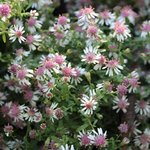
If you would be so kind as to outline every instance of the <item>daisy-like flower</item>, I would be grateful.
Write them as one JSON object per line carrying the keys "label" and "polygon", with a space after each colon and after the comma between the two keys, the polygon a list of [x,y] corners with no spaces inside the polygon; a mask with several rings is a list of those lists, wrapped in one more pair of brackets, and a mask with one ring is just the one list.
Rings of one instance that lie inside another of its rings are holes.
{"label": "daisy-like flower", "polygon": [[128,128],[129,128],[127,123],[123,122],[125,123],[120,124],[118,128],[121,133],[127,133],[128,132]]}
{"label": "daisy-like flower", "polygon": [[21,61],[25,55],[26,58],[30,53],[30,51],[26,51],[21,48],[19,49],[17,49],[15,54],[16,56],[16,58],[14,58],[18,61]]}
{"label": "daisy-like flower", "polygon": [[81,55],[82,59],[81,61],[83,61],[89,64],[93,63],[94,65],[97,61],[97,53],[98,49],[91,46],[87,47],[84,49],[84,55]]}
{"label": "daisy-like flower", "polygon": [[[39,111],[35,108],[31,108],[27,107],[25,110],[25,113],[23,115],[24,119],[29,121],[30,122],[40,122],[42,118],[40,117],[42,117],[40,112],[37,112]],[[39,118],[38,119],[38,117],[39,117]]]}
{"label": "daisy-like flower", "polygon": [[82,9],[81,9],[77,15],[78,17],[78,25],[82,27],[82,29],[87,29],[88,26],[93,24],[93,25],[98,21],[97,16],[98,18],[98,14],[94,12],[93,8],[91,7],[86,7]]}
{"label": "daisy-like flower", "polygon": [[115,106],[113,106],[113,109],[117,109],[116,113],[117,112],[118,113],[121,109],[123,112],[124,113],[128,112],[127,111],[127,107],[129,106],[128,99],[127,100],[126,96],[122,96],[121,98],[116,97],[114,101]]}
{"label": "daisy-like flower", "polygon": [[83,129],[81,133],[80,131],[78,136],[77,136],[80,142],[80,145],[85,146],[85,147],[91,145],[90,133],[85,133],[85,132]]}
{"label": "daisy-like flower", "polygon": [[69,25],[70,19],[65,16],[61,16],[61,14],[58,18],[58,20],[57,25],[61,26],[61,27],[65,29],[63,30],[70,29],[70,23]]}
{"label": "daisy-like flower", "polygon": [[146,128],[143,134],[139,135],[136,136],[134,140],[135,145],[142,150],[148,150],[149,149],[150,141],[150,129]]}
{"label": "daisy-like flower", "polygon": [[92,129],[93,135],[90,135],[90,137],[92,144],[93,144],[97,147],[104,148],[102,147],[106,147],[107,143],[106,135],[107,133],[105,130],[104,134],[102,128],[97,128],[97,133],[94,129],[93,131]]}
{"label": "daisy-like flower", "polygon": [[24,120],[23,117],[24,111],[25,113],[26,106],[22,105],[17,105],[12,103],[10,107],[10,109],[8,113],[9,117],[13,119],[15,123],[16,122],[20,120]]}
{"label": "daisy-like flower", "polygon": [[98,28],[94,25],[90,25],[87,30],[87,37],[93,39],[97,38],[98,36]]}
{"label": "daisy-like flower", "polygon": [[88,96],[84,94],[83,95],[81,99],[81,105],[80,103],[81,107],[83,107],[81,111],[86,115],[92,115],[94,110],[96,110],[98,102],[96,101],[95,96],[96,95],[90,94],[90,96]]}
{"label": "daisy-like flower", "polygon": [[9,125],[7,125],[4,127],[4,131],[6,135],[7,136],[8,136],[14,132],[13,127],[13,126],[8,124]]}
{"label": "daisy-like flower", "polygon": [[23,26],[14,25],[14,26],[10,28],[9,35],[10,38],[9,38],[13,43],[17,38],[19,42],[20,43],[25,42],[25,40],[26,40],[23,36],[24,31],[25,33],[24,28]]}
{"label": "daisy-like flower", "polygon": [[83,76],[81,75],[85,74],[85,69],[78,67],[76,67],[75,69],[74,67],[75,75],[70,76],[73,77],[71,79],[71,83],[75,83],[75,85],[76,85],[82,81],[82,78],[79,76]]}
{"label": "daisy-like flower", "polygon": [[42,40],[40,35],[27,35],[26,39],[26,43],[29,47],[30,50],[35,50],[37,45],[38,47],[39,45]]}
{"label": "daisy-like flower", "polygon": [[150,106],[148,101],[141,100],[137,102],[136,101],[135,108],[135,112],[140,114],[141,115],[148,116],[150,113]]}
{"label": "daisy-like flower", "polygon": [[37,10],[31,10],[30,13],[30,17],[35,17],[36,19],[39,15],[39,12],[38,14]]}
{"label": "daisy-like flower", "polygon": [[135,19],[137,16],[137,15],[132,9],[130,6],[126,6],[121,9],[121,13],[119,19],[124,20],[125,22],[126,17],[128,19],[130,23],[134,24],[135,23]]}
{"label": "daisy-like flower", "polygon": [[123,69],[123,68],[119,63],[119,61],[115,59],[114,59],[107,61],[106,65],[101,69],[107,69],[106,74],[106,75],[113,76],[114,73],[118,74],[117,75],[121,72],[119,71]]}
{"label": "daisy-like flower", "polygon": [[58,149],[61,150],[75,150],[74,146],[73,145],[69,146],[67,143],[65,146],[61,145],[62,146]]}
{"label": "daisy-like flower", "polygon": [[150,20],[146,20],[148,21],[144,21],[141,27],[142,32],[141,33],[141,37],[146,38],[147,35],[150,35]]}
{"label": "daisy-like flower", "polygon": [[10,17],[11,9],[9,5],[7,4],[0,4],[0,16],[2,21],[6,21],[6,19]]}
{"label": "daisy-like flower", "polygon": [[99,24],[103,26],[104,24],[108,26],[109,25],[110,25],[114,22],[115,18],[115,15],[108,10],[104,10],[102,13],[101,11],[99,15],[100,19]]}
{"label": "daisy-like flower", "polygon": [[54,119],[57,119],[55,115],[55,109],[57,108],[58,104],[59,103],[52,103],[50,107],[46,107],[45,109],[46,113],[50,118],[51,121],[54,122]]}
{"label": "daisy-like flower", "polygon": [[56,63],[60,66],[65,62],[66,56],[58,54],[57,52],[54,56],[54,62]]}
{"label": "daisy-like flower", "polygon": [[38,18],[32,17],[31,17],[27,20],[28,30],[32,33],[36,32],[36,29],[40,29],[42,26],[42,21],[38,20],[36,19]]}
{"label": "daisy-like flower", "polygon": [[125,24],[124,21],[117,21],[113,24],[112,25],[110,28],[114,30],[114,32],[112,36],[117,38],[118,41],[121,42],[128,38],[129,37],[131,37],[130,31],[128,27],[129,26]]}
{"label": "daisy-like flower", "polygon": [[97,59],[96,57],[97,62],[95,66],[94,67],[95,70],[101,70],[102,66],[106,64],[106,60],[107,61],[105,56],[99,54],[98,56],[97,54]]}
{"label": "daisy-like flower", "polygon": [[117,91],[120,96],[126,95],[127,91],[128,91],[127,86],[126,86],[122,84],[117,86]]}
{"label": "daisy-like flower", "polygon": [[134,135],[137,135],[143,133],[137,128],[140,124],[140,123],[136,121],[135,120],[131,126],[130,125],[130,130],[133,134],[134,132]]}

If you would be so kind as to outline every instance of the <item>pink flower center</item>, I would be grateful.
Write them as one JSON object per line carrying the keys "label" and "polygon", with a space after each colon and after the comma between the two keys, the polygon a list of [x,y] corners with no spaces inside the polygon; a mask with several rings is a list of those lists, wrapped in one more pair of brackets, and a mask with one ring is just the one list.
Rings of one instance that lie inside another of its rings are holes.
{"label": "pink flower center", "polygon": [[118,85],[117,90],[120,95],[125,95],[127,92],[127,87],[123,85]]}
{"label": "pink flower center", "polygon": [[128,129],[128,125],[124,123],[123,124],[119,124],[121,125],[117,128],[119,129],[121,133],[127,133]]}
{"label": "pink flower center", "polygon": [[147,104],[147,102],[143,100],[141,100],[138,104],[141,109],[142,109],[146,108]]}
{"label": "pink flower center", "polygon": [[95,137],[95,145],[97,146],[104,147],[106,144],[106,140],[104,136],[103,135],[99,135]]}
{"label": "pink flower center", "polygon": [[115,28],[114,29],[117,34],[124,34],[126,29],[125,25],[119,22],[116,22],[115,24]]}
{"label": "pink flower center", "polygon": [[88,31],[87,29],[87,33],[91,35],[95,35],[97,32],[97,27],[95,26],[89,26]]}
{"label": "pink flower center", "polygon": [[55,35],[58,40],[60,40],[64,38],[64,37],[63,33],[57,32],[56,31]]}
{"label": "pink flower center", "polygon": [[99,64],[103,65],[104,64],[106,63],[106,59],[104,55],[103,57],[102,54],[98,59]]}
{"label": "pink flower center", "polygon": [[24,95],[24,99],[29,100],[31,100],[33,96],[33,92],[31,91],[26,91]]}
{"label": "pink flower center", "polygon": [[84,134],[83,136],[82,134],[81,140],[81,144],[86,146],[87,145],[91,144],[90,143],[90,140],[88,136],[89,135]]}
{"label": "pink flower center", "polygon": [[54,60],[48,60],[50,61],[46,61],[44,65],[47,69],[51,69],[54,68],[55,64],[53,61]]}
{"label": "pink flower center", "polygon": [[106,10],[102,12],[101,11],[100,15],[102,19],[109,19],[109,12],[110,11]]}
{"label": "pink flower center", "polygon": [[36,19],[32,17],[30,17],[27,22],[28,22],[28,25],[29,27],[33,27],[36,23]]}
{"label": "pink flower center", "polygon": [[87,7],[81,10],[81,11],[83,14],[87,15],[91,13],[93,13],[93,9],[91,7],[87,8]]}
{"label": "pink flower center", "polygon": [[61,25],[65,25],[67,22],[67,18],[64,16],[59,16],[58,21],[59,24]]}
{"label": "pink flower center", "polygon": [[34,37],[32,35],[28,35],[26,39],[26,43],[28,44],[32,44],[34,40]]}
{"label": "pink flower center", "polygon": [[114,69],[115,68],[117,67],[118,63],[118,61],[116,60],[112,60],[108,61],[107,67],[110,68]]}
{"label": "pink flower center", "polygon": [[85,106],[87,109],[91,109],[93,106],[92,102],[90,101],[86,103]]}
{"label": "pink flower center", "polygon": [[35,115],[35,110],[31,108],[32,109],[29,109],[27,113],[28,113],[28,115],[32,117],[33,116]]}
{"label": "pink flower center", "polygon": [[14,118],[19,116],[20,112],[20,110],[18,106],[15,105],[11,107],[10,113],[10,117]]}
{"label": "pink flower center", "polygon": [[16,31],[16,35],[19,39],[22,35],[22,32],[20,31]]}
{"label": "pink flower center", "polygon": [[144,26],[143,24],[142,30],[146,32],[150,32],[150,24],[145,24]]}
{"label": "pink flower center", "polygon": [[87,53],[86,56],[86,60],[89,62],[91,62],[95,60],[95,54],[93,53]]}
{"label": "pink flower center", "polygon": [[40,67],[36,70],[35,74],[39,76],[42,76],[44,73],[45,68],[44,67]]}
{"label": "pink flower center", "polygon": [[131,78],[129,81],[130,85],[133,87],[138,87],[138,79],[136,78]]}
{"label": "pink flower center", "polygon": [[68,67],[64,67],[62,71],[64,76],[68,77],[72,75],[72,68]]}
{"label": "pink flower center", "polygon": [[64,60],[63,56],[60,55],[56,55],[55,58],[54,58],[56,63],[60,65],[64,62]]}
{"label": "pink flower center", "polygon": [[120,109],[125,109],[127,106],[126,101],[122,100],[119,100],[118,104],[117,104]]}
{"label": "pink flower center", "polygon": [[27,73],[25,69],[20,69],[17,73],[17,77],[21,80],[23,80],[25,77]]}
{"label": "pink flower center", "polygon": [[10,6],[7,4],[3,4],[1,5],[0,6],[0,15],[3,16],[7,17],[10,13],[11,11]]}

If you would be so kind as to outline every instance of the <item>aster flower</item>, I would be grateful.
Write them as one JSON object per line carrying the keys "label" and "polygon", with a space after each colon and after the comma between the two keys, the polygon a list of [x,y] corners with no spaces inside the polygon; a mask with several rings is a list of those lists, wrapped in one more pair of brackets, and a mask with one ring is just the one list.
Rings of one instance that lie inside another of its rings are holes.
{"label": "aster flower", "polygon": [[70,25],[69,22],[70,24],[70,19],[65,16],[63,16],[59,15],[58,19],[57,24],[58,25],[65,30],[68,29],[70,29]]}
{"label": "aster flower", "polygon": [[150,20],[146,20],[148,21],[144,21],[141,27],[142,32],[141,33],[141,37],[146,38],[147,35],[150,35]]}
{"label": "aster flower", "polygon": [[123,122],[125,123],[120,124],[118,128],[121,133],[127,133],[128,132],[128,128],[129,128],[127,123]]}
{"label": "aster flower", "polygon": [[77,15],[78,15],[78,25],[82,27],[82,29],[87,29],[88,26],[92,24],[95,24],[98,20],[97,21],[98,14],[94,12],[93,8],[91,7],[86,7],[82,9],[81,9]]}
{"label": "aster flower", "polygon": [[82,59],[81,61],[84,61],[89,64],[93,63],[94,65],[97,61],[97,53],[98,49],[91,46],[87,47],[84,49],[84,55],[81,55]]}
{"label": "aster flower", "polygon": [[140,79],[134,77],[132,78],[131,78],[127,81],[129,81],[129,91],[128,89],[129,93],[134,92],[134,94],[139,86],[139,83],[141,83],[137,81]]}
{"label": "aster flower", "polygon": [[135,120],[131,126],[130,125],[130,130],[133,134],[134,132],[134,135],[137,135],[143,133],[137,128],[140,124],[140,123],[136,121]]}
{"label": "aster flower", "polygon": [[120,96],[126,95],[127,91],[128,91],[127,86],[126,86],[122,84],[117,86],[117,91]]}
{"label": "aster flower", "polygon": [[90,96],[88,96],[84,94],[83,95],[81,99],[81,105],[80,103],[81,107],[83,107],[81,111],[86,115],[92,115],[94,110],[96,110],[98,102],[97,102],[95,98],[95,94],[92,94],[91,90],[90,92],[91,92]]}
{"label": "aster flower", "polygon": [[81,75],[85,74],[85,69],[79,67],[75,67],[77,68],[74,68],[75,74],[71,76],[72,78],[71,79],[71,83],[75,83],[75,85],[76,85],[82,81],[82,78],[79,76],[83,76]]}
{"label": "aster flower", "polygon": [[124,21],[117,21],[113,24],[112,25],[110,28],[114,30],[114,32],[112,36],[117,38],[117,41],[122,42],[123,41],[129,37],[131,37],[130,30],[129,31],[128,25],[125,24]]}
{"label": "aster flower", "polygon": [[128,19],[130,23],[134,24],[135,23],[135,19],[137,16],[137,15],[132,9],[130,6],[126,6],[121,9],[121,13],[119,19],[124,20],[125,22],[126,17]]}
{"label": "aster flower", "polygon": [[8,141],[6,144],[10,149],[17,150],[23,150],[24,148],[23,149],[24,143],[24,142],[20,140],[16,139],[12,141]]}
{"label": "aster flower", "polygon": [[34,17],[30,17],[27,21],[28,30],[32,33],[36,32],[36,29],[40,29],[42,26],[42,21],[38,20],[36,20],[38,19]]}
{"label": "aster flower", "polygon": [[106,74],[106,75],[113,76],[114,73],[118,74],[121,72],[119,71],[123,69],[123,68],[119,63],[119,61],[114,59],[107,61],[106,65],[101,69],[107,69]]}
{"label": "aster flower", "polygon": [[7,98],[5,93],[1,92],[0,93],[0,105],[1,107],[4,103],[4,102]]}
{"label": "aster flower", "polygon": [[9,125],[7,125],[4,127],[4,131],[6,135],[7,136],[8,136],[14,132],[13,127],[13,126],[8,124]]}
{"label": "aster flower", "polygon": [[113,109],[117,109],[117,112],[116,110],[117,114],[121,109],[123,112],[124,113],[128,112],[127,111],[127,107],[129,106],[128,99],[127,100],[126,96],[122,96],[121,98],[116,97],[114,101],[114,105],[115,104],[117,105],[113,106]]}
{"label": "aster flower", "polygon": [[0,4],[0,16],[2,21],[6,21],[6,19],[10,17],[11,9],[9,5],[7,4]]}
{"label": "aster flower", "polygon": [[22,57],[27,57],[30,53],[30,51],[26,51],[21,48],[19,49],[17,49],[15,54],[16,56],[16,58],[15,58],[17,62],[22,60],[24,58]]}
{"label": "aster flower", "polygon": [[24,31],[25,33],[24,28],[23,26],[14,25],[14,26],[10,28],[9,35],[10,38],[9,38],[13,43],[17,38],[19,42],[20,43],[25,42],[25,40],[26,40],[23,36]]}
{"label": "aster flower", "polygon": [[135,111],[136,113],[140,113],[140,115],[143,115],[148,116],[150,113],[150,106],[148,101],[141,100],[137,102],[136,101],[135,107]]}
{"label": "aster flower", "polygon": [[97,56],[96,61],[97,59],[96,65],[94,67],[95,70],[101,70],[102,66],[106,64],[106,57],[100,54],[98,55]]}
{"label": "aster flower", "polygon": [[98,28],[94,25],[90,25],[87,29],[87,37],[92,39],[96,39],[98,36]]}
{"label": "aster flower", "polygon": [[142,150],[148,150],[149,149],[150,141],[150,129],[146,128],[143,134],[139,135],[136,136],[134,140],[135,145]]}
{"label": "aster flower", "polygon": [[99,24],[103,26],[105,23],[107,26],[112,24],[113,23],[115,19],[115,15],[108,10],[104,10],[102,13],[101,11],[99,15],[100,19]]}
{"label": "aster flower", "polygon": [[92,144],[93,144],[97,147],[104,148],[102,147],[106,147],[107,143],[106,134],[107,134],[106,130],[103,134],[102,128],[97,128],[97,133],[94,129],[93,131],[92,129],[93,135],[90,135],[90,137]]}
{"label": "aster flower", "polygon": [[80,145],[85,146],[85,147],[91,145],[90,133],[85,133],[85,132],[83,129],[80,133],[79,131],[79,135],[77,136],[80,142]]}
{"label": "aster flower", "polygon": [[41,41],[42,41],[41,36],[39,35],[27,35],[26,39],[26,43],[29,47],[30,50],[36,50],[36,46],[39,46]]}
{"label": "aster flower", "polygon": [[75,150],[74,146],[73,145],[69,146],[67,143],[64,147],[62,144],[59,150]]}
{"label": "aster flower", "polygon": [[30,122],[40,122],[42,118],[42,116],[40,112],[37,112],[39,111],[35,108],[31,108],[27,107],[25,110],[25,113],[23,115],[24,119],[29,121]]}

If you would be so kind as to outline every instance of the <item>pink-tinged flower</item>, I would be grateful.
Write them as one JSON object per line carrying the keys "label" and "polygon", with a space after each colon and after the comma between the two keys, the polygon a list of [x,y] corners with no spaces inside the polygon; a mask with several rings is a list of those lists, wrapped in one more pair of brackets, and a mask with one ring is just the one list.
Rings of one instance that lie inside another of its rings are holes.
{"label": "pink-tinged flower", "polygon": [[53,58],[52,58],[45,60],[45,62],[43,64],[43,65],[46,69],[50,70],[55,68],[56,64]]}
{"label": "pink-tinged flower", "polygon": [[121,133],[127,133],[128,132],[128,128],[129,128],[127,123],[123,122],[125,123],[120,124],[118,128]]}
{"label": "pink-tinged flower", "polygon": [[37,10],[31,10],[30,13],[30,17],[38,18],[37,17],[39,16],[39,12],[38,14]]}
{"label": "pink-tinged flower", "polygon": [[95,24],[98,20],[97,21],[98,14],[94,12],[93,8],[91,7],[86,7],[82,9],[81,9],[77,15],[78,17],[78,25],[82,27],[82,29],[87,29],[88,26],[92,24]]}
{"label": "pink-tinged flower", "polygon": [[41,129],[44,130],[48,127],[47,126],[46,123],[42,123],[40,126]]}
{"label": "pink-tinged flower", "polygon": [[118,41],[121,42],[128,38],[129,37],[131,37],[130,31],[128,27],[129,26],[125,24],[124,21],[117,21],[113,24],[112,24],[111,28],[115,31],[114,32],[112,36],[117,38]]}
{"label": "pink-tinged flower", "polygon": [[97,61],[96,57],[97,59],[97,51],[99,51],[95,48],[91,46],[88,47],[87,46],[84,50],[84,55],[81,55],[82,59],[81,61],[84,61],[89,64],[93,63],[94,65]]}
{"label": "pink-tinged flower", "polygon": [[65,29],[65,30],[70,28],[70,23],[69,25],[70,20],[71,19],[69,19],[65,16],[61,16],[61,14],[58,18],[57,26],[58,24],[60,27]]}
{"label": "pink-tinged flower", "polygon": [[23,26],[14,25],[14,26],[10,28],[9,35],[10,38],[9,38],[13,43],[17,38],[19,42],[20,43],[25,42],[25,40],[26,40],[23,36],[24,31],[25,33],[24,28]]}
{"label": "pink-tinged flower", "polygon": [[95,93],[91,94],[89,95],[91,96],[88,96],[84,94],[83,95],[81,99],[81,103],[80,106],[83,107],[81,111],[82,112],[86,115],[92,115],[94,110],[96,110],[98,102],[97,102],[95,97]]}
{"label": "pink-tinged flower", "polygon": [[47,115],[53,123],[55,118],[56,120],[57,118],[55,114],[55,109],[57,108],[58,104],[59,103],[52,103],[50,107],[46,107],[45,110]]}
{"label": "pink-tinged flower", "polygon": [[36,129],[35,131],[34,129],[29,131],[29,136],[31,139],[35,139],[37,135]]}
{"label": "pink-tinged flower", "polygon": [[95,66],[94,67],[95,70],[101,70],[102,66],[106,64],[106,60],[107,61],[105,56],[101,55],[97,55],[97,59],[96,57],[97,62]]}
{"label": "pink-tinged flower", "polygon": [[64,64],[64,67],[63,65],[61,69],[63,76],[68,77],[72,77],[70,76],[76,75],[76,73],[73,68],[72,68],[70,63],[66,64]]}
{"label": "pink-tinged flower", "polygon": [[83,129],[81,133],[80,131],[78,136],[77,136],[80,142],[80,145],[85,146],[85,147],[91,145],[91,141],[90,136],[89,138],[90,133],[85,133],[85,132]]}
{"label": "pink-tinged flower", "polygon": [[74,146],[73,145],[69,146],[67,143],[65,146],[61,145],[60,150],[75,150]]}
{"label": "pink-tinged flower", "polygon": [[29,47],[30,50],[36,50],[36,47],[40,45],[40,43],[42,40],[40,35],[27,35],[26,39],[26,43]]}
{"label": "pink-tinged flower", "polygon": [[120,70],[124,69],[123,68],[119,63],[119,61],[114,59],[111,60],[110,59],[102,69],[107,69],[106,74],[106,75],[113,76],[114,73],[118,74],[116,75],[120,74]]}
{"label": "pink-tinged flower", "polygon": [[54,56],[54,59],[55,63],[56,63],[61,66],[65,61],[66,57],[66,56],[58,54],[57,52]]}
{"label": "pink-tinged flower", "polygon": [[93,135],[90,135],[90,140],[91,138],[92,144],[93,144],[97,147],[104,148],[102,147],[106,147],[107,143],[106,134],[107,134],[106,130],[104,134],[101,128],[97,128],[97,133],[94,129],[92,132],[93,132]]}
{"label": "pink-tinged flower", "polygon": [[126,95],[127,91],[128,91],[127,86],[126,86],[122,84],[117,86],[117,91],[120,96]]}
{"label": "pink-tinged flower", "polygon": [[25,113],[23,115],[24,119],[29,121],[30,122],[40,122],[42,118],[42,116],[40,112],[37,112],[39,111],[35,108],[31,108],[27,107],[25,110]]}
{"label": "pink-tinged flower", "polygon": [[120,15],[119,19],[123,19],[125,22],[126,17],[128,19],[130,23],[134,24],[135,23],[135,19],[137,16],[137,15],[132,9],[130,6],[126,6],[122,8],[121,11],[121,17]]}
{"label": "pink-tinged flower", "polygon": [[18,61],[20,61],[24,58],[22,57],[27,57],[30,53],[30,51],[26,51],[21,48],[19,49],[17,49],[15,55],[16,53],[16,60]]}
{"label": "pink-tinged flower", "polygon": [[139,135],[136,136],[134,140],[135,145],[142,150],[148,150],[149,149],[150,141],[150,129],[146,128],[143,134]]}
{"label": "pink-tinged flower", "polygon": [[20,120],[23,120],[23,115],[26,108],[26,106],[22,105],[17,105],[12,103],[10,107],[10,109],[8,113],[9,117],[12,119],[13,119],[14,122],[16,122]]}
{"label": "pink-tinged flower", "polygon": [[76,85],[82,81],[82,78],[79,76],[83,76],[81,75],[85,74],[85,69],[79,68],[81,67],[78,67],[74,68],[74,70],[75,74],[71,76],[72,78],[71,79],[71,83],[75,83],[75,85]]}
{"label": "pink-tinged flower", "polygon": [[141,33],[141,37],[146,38],[147,35],[150,35],[150,20],[146,20],[148,21],[144,21],[141,27],[142,32]]}
{"label": "pink-tinged flower", "polygon": [[41,66],[43,67],[38,67],[35,72],[35,75],[38,76],[43,76],[45,72],[45,67]]}
{"label": "pink-tinged flower", "polygon": [[99,23],[100,25],[104,25],[104,24],[108,26],[109,25],[110,25],[114,22],[115,18],[115,15],[108,10],[104,10],[102,13],[101,11],[99,15],[100,19]]}
{"label": "pink-tinged flower", "polygon": [[135,108],[135,112],[140,114],[141,115],[149,116],[150,112],[150,106],[148,101],[141,100],[137,102],[136,101]]}
{"label": "pink-tinged flower", "polygon": [[133,124],[131,124],[130,128],[130,132],[134,133],[134,135],[137,135],[143,133],[137,128],[140,124],[140,123],[136,121],[135,120]]}
{"label": "pink-tinged flower", "polygon": [[9,5],[7,4],[0,4],[0,14],[1,20],[6,21],[6,19],[10,17],[11,9]]}
{"label": "pink-tinged flower", "polygon": [[139,86],[139,82],[138,81],[139,79],[134,77],[132,78],[130,78],[129,81],[129,91],[128,89],[129,93],[134,92],[134,94]]}
{"label": "pink-tinged flower", "polygon": [[123,112],[124,113],[128,112],[127,111],[127,107],[129,106],[128,99],[127,100],[126,96],[122,96],[121,98],[116,97],[114,101],[115,106],[113,106],[113,109],[117,109],[116,113],[117,112],[118,113],[121,109]]}
{"label": "pink-tinged flower", "polygon": [[8,124],[9,125],[7,125],[4,127],[4,131],[6,135],[7,136],[8,136],[14,132],[13,127],[13,126]]}
{"label": "pink-tinged flower", "polygon": [[90,38],[96,38],[98,35],[98,28],[94,25],[90,25],[87,30],[87,37]]}
{"label": "pink-tinged flower", "polygon": [[56,108],[54,112],[54,113],[56,117],[57,120],[58,118],[58,120],[63,118],[63,110],[60,108]]}
{"label": "pink-tinged flower", "polygon": [[31,17],[27,20],[28,30],[32,33],[36,32],[36,29],[40,29],[42,26],[42,21],[37,20],[35,17]]}

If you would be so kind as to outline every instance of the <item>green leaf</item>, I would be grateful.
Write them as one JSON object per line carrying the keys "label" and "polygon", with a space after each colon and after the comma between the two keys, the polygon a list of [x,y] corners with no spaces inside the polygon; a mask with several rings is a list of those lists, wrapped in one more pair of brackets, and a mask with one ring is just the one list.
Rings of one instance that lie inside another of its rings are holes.
{"label": "green leaf", "polygon": [[85,75],[85,76],[89,83],[91,83],[91,73],[90,72],[86,72]]}
{"label": "green leaf", "polygon": [[2,37],[4,43],[6,43],[6,34],[3,34]]}

